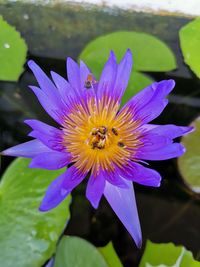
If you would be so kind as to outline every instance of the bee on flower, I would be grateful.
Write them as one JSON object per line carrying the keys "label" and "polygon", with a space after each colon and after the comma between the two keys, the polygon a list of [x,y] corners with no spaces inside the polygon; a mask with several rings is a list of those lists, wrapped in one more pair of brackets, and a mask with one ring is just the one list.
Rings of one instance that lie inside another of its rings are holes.
{"label": "bee on flower", "polygon": [[159,116],[168,103],[166,97],[174,87],[175,83],[173,80],[164,80],[160,82],[155,82],[134,96],[120,109],[120,102],[128,83],[132,67],[132,55],[129,48],[118,65],[114,54],[112,50],[98,82],[96,81],[92,73],[82,60],[79,65],[70,58],[67,59],[67,80],[56,73],[51,71],[52,80],[48,78],[38,65],[32,60],[27,63],[38,81],[39,87],[34,86],[30,87],[47,113],[58,123],[57,129],[33,118],[25,121],[32,129],[29,135],[34,139],[1,152],[6,155],[31,158],[30,168],[42,168],[50,170],[54,170],[69,166],[62,174],[49,185],[40,207],[40,211],[47,211],[54,208],[62,202],[72,190],[82,182],[85,177],[89,177],[87,184],[86,196],[94,208],[98,207],[101,197],[104,195],[114,211],[133,238],[137,246],[141,246],[142,238],[136,203],[134,194],[133,183],[156,187],[160,186],[161,178],[159,173],[144,165],[146,160],[164,160],[181,156],[186,151],[182,144],[173,142],[173,139],[191,132],[193,128],[171,125],[162,125],[148,124],[158,116]]}

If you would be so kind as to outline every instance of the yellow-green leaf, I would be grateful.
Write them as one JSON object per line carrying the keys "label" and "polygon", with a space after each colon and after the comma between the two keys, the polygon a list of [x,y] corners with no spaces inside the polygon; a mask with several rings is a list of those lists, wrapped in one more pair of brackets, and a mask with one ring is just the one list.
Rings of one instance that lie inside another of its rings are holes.
{"label": "yellow-green leaf", "polygon": [[13,81],[17,81],[20,75],[23,71],[23,66],[25,63],[27,51],[27,46],[24,40],[20,35],[20,34],[14,27],[10,25],[0,16],[0,80]]}

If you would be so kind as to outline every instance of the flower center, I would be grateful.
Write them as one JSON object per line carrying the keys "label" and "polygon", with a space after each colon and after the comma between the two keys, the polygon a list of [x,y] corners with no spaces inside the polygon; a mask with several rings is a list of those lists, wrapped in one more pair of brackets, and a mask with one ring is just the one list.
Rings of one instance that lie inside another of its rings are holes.
{"label": "flower center", "polygon": [[[125,145],[121,140],[119,137],[118,131],[115,127],[109,128],[105,126],[101,126],[99,127],[94,127],[90,133],[89,142],[88,142],[91,148],[94,149],[104,149],[105,147],[109,147],[109,145],[114,144],[114,143],[118,145],[118,147],[122,147],[121,148],[125,147]],[[87,144],[87,139],[86,142]]]}
{"label": "flower center", "polygon": [[92,171],[94,173],[98,173],[100,169],[115,171],[115,166],[122,168],[134,155],[137,148],[140,143],[138,138],[139,134],[137,130],[138,122],[133,119],[131,114],[128,109],[118,114],[119,104],[105,95],[99,102],[94,98],[90,98],[85,102],[78,103],[71,108],[71,112],[66,116],[64,125],[63,126],[63,144],[68,152],[70,152],[72,156],[72,160],[77,168],[84,172]]}
{"label": "flower center", "polygon": [[103,126],[98,127],[100,128],[93,128],[91,132],[90,144],[93,150],[94,149],[103,149],[105,148],[106,140],[108,137],[107,133],[108,131],[107,127]]}

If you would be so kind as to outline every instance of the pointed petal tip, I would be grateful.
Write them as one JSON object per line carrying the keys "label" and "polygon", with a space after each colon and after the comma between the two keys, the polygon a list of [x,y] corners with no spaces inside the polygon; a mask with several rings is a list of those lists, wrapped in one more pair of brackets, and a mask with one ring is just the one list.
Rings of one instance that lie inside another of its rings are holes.
{"label": "pointed petal tip", "polygon": [[66,58],[67,64],[73,63],[76,63],[77,64],[75,60],[70,57],[68,57]]}
{"label": "pointed petal tip", "polygon": [[30,88],[34,93],[38,90],[42,90],[38,87],[33,85],[29,85],[28,88]]}
{"label": "pointed petal tip", "polygon": [[139,243],[136,243],[137,248],[140,249],[142,248],[142,238],[137,242]]}
{"label": "pointed petal tip", "polygon": [[41,203],[38,209],[40,212],[47,212],[52,208],[50,208],[45,205],[42,204],[44,203]]}
{"label": "pointed petal tip", "polygon": [[140,224],[137,209],[134,192],[132,182],[127,182],[128,185],[129,183],[129,189],[121,189],[106,182],[106,186],[104,191],[104,195],[112,208],[127,230],[132,237],[137,247],[141,247],[142,243],[142,236]]}
{"label": "pointed petal tip", "polygon": [[184,126],[182,127],[181,128],[181,129],[183,133],[183,135],[186,135],[195,131],[195,127],[193,126],[187,126],[189,127],[185,126],[187,127]]}
{"label": "pointed petal tip", "polygon": [[36,63],[32,60],[29,60],[27,63],[27,64],[29,67],[30,69],[32,65]]}
{"label": "pointed petal tip", "polygon": [[0,152],[1,157],[2,156],[13,156],[11,155],[10,155],[9,150],[11,149],[7,149]]}
{"label": "pointed petal tip", "polygon": [[58,74],[56,72],[52,71],[50,71],[50,74],[52,78],[56,76]]}
{"label": "pointed petal tip", "polygon": [[98,203],[94,203],[94,201],[92,202],[89,200],[90,203],[94,209],[97,209],[99,205],[99,201]]}
{"label": "pointed petal tip", "polygon": [[170,79],[162,81],[165,82],[166,85],[169,91],[168,90],[168,94],[173,90],[176,84],[174,80],[173,79]]}
{"label": "pointed petal tip", "polygon": [[172,79],[168,79],[167,82],[174,86],[175,86],[175,81]]}
{"label": "pointed petal tip", "polygon": [[[134,229],[133,233],[129,232],[131,236],[132,237],[134,242],[138,249],[141,249],[142,245],[142,234],[141,229],[140,229],[137,234],[137,237]],[[133,226],[134,228],[134,225]]]}
{"label": "pointed petal tip", "polygon": [[31,161],[28,166],[30,168],[38,168],[34,166],[34,162],[32,161]]}
{"label": "pointed petal tip", "polygon": [[178,157],[182,156],[186,151],[186,149],[184,145],[180,143],[179,144],[179,154],[176,156]]}
{"label": "pointed petal tip", "polygon": [[116,62],[116,56],[113,50],[110,50],[109,60],[112,61]]}
{"label": "pointed petal tip", "polygon": [[184,154],[186,151],[186,149],[184,145],[182,145],[182,153]]}
{"label": "pointed petal tip", "polygon": [[130,48],[127,49],[125,54],[129,54],[128,55],[132,56],[132,52]]}
{"label": "pointed petal tip", "polygon": [[38,68],[39,68],[39,67],[35,61],[33,60],[29,60],[27,63],[28,67],[33,71]]}

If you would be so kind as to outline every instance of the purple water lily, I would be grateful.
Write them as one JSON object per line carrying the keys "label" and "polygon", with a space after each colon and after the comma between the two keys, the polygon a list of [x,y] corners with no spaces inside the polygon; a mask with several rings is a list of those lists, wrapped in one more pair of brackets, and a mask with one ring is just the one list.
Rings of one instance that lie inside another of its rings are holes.
{"label": "purple water lily", "polygon": [[88,67],[81,61],[79,66],[71,58],[67,58],[67,67],[68,81],[56,73],[51,71],[52,82],[34,61],[29,61],[28,65],[33,72],[40,87],[30,86],[40,103],[49,115],[59,124],[58,129],[35,119],[25,121],[32,129],[30,136],[35,139],[8,149],[3,152],[4,155],[17,156],[31,158],[30,167],[54,170],[71,165],[60,176],[51,183],[48,189],[39,209],[43,211],[47,211],[59,205],[76,186],[89,176],[86,192],[86,196],[94,208],[98,207],[102,195],[104,195],[116,214],[122,222],[135,241],[136,245],[140,248],[142,240],[140,226],[132,182],[155,187],[160,186],[161,177],[159,173],[143,165],[145,160],[164,160],[180,156],[186,151],[182,144],[174,143],[173,139],[188,133],[193,129],[189,127],[183,127],[172,125],[157,125],[148,123],[157,117],[167,105],[168,101],[165,97],[170,93],[175,84],[173,80],[166,80],[154,83],[137,94],[132,98],[120,109],[120,101],[127,86],[132,67],[132,52],[128,49],[121,62],[117,64],[115,56],[112,51],[99,80],[97,82]]}

